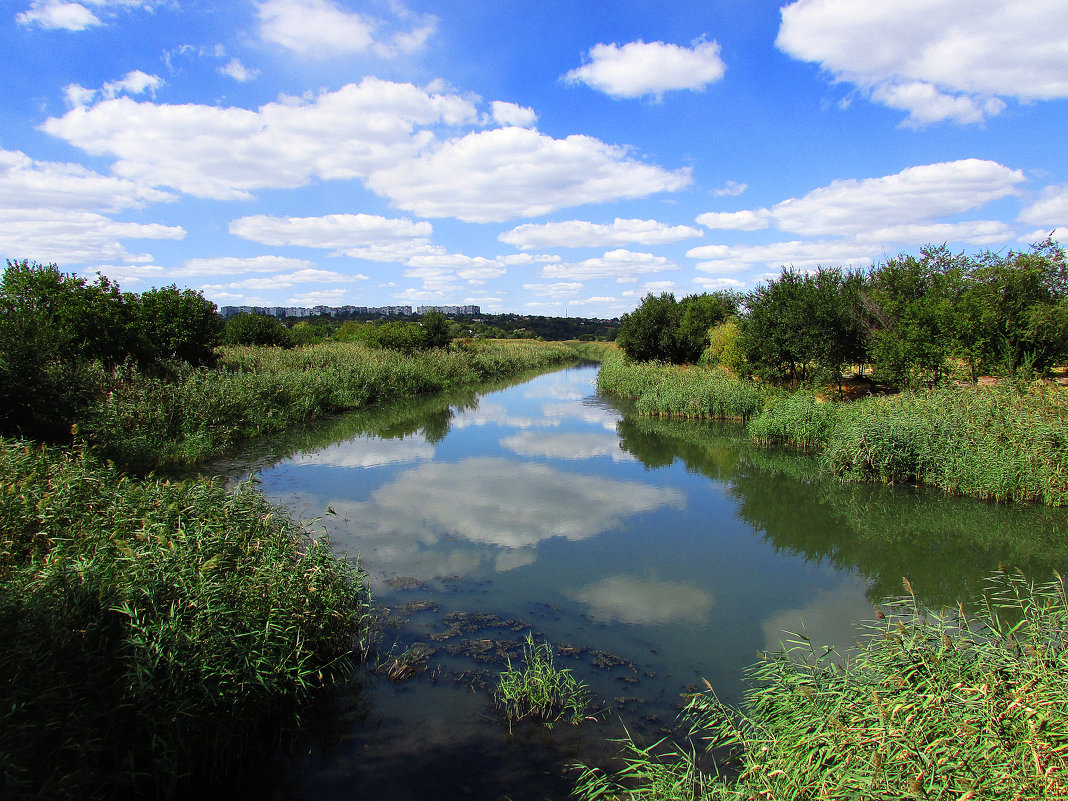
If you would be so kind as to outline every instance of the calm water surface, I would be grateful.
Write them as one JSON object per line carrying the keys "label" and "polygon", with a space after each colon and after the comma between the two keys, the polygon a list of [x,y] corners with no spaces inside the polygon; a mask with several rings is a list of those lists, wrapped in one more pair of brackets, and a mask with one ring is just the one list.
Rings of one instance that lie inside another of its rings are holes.
{"label": "calm water surface", "polygon": [[[629,731],[650,742],[671,733],[682,695],[709,682],[725,702],[740,700],[743,668],[796,632],[846,651],[856,640],[856,621],[870,617],[875,601],[901,592],[901,576],[909,576],[923,602],[938,606],[981,590],[984,577],[1001,566],[1019,567],[1041,579],[1066,564],[1065,513],[1033,506],[997,506],[908,489],[850,485],[813,477],[812,465],[804,455],[751,448],[737,426],[631,417],[595,392],[596,366],[584,366],[541,375],[517,385],[395,404],[295,430],[261,443],[215,468],[237,478],[256,471],[266,495],[330,536],[336,550],[361,559],[378,602],[385,607],[380,670],[361,674],[343,696],[323,705],[299,756],[289,759],[271,794],[293,799],[567,798],[576,762],[607,764],[619,748],[605,741]],[[509,729],[490,706],[491,685],[528,632],[559,646],[558,660],[592,688],[602,720],[579,727]],[[420,674],[395,684],[382,672],[394,658],[413,648],[425,657]]]}

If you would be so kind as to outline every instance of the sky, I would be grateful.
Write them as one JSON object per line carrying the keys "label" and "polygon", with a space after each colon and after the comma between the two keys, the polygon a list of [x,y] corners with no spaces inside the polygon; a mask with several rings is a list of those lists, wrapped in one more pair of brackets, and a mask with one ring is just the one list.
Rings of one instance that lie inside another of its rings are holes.
{"label": "sky", "polygon": [[480,305],[484,312],[613,317],[634,309],[647,293],[747,290],[787,268],[864,267],[934,244],[970,252],[1021,250],[1050,236],[1068,244],[1068,3],[1063,0],[599,0],[230,0],[1,0],[0,37],[5,61],[0,96],[0,259],[38,261],[90,278],[100,272],[134,293],[171,284],[200,291],[219,305]]}

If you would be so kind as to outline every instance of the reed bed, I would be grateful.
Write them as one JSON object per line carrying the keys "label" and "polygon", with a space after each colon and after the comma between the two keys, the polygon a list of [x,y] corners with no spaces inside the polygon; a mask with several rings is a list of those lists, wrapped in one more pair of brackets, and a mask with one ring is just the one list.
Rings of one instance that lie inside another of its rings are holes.
{"label": "reed bed", "polygon": [[819,400],[812,392],[797,391],[777,398],[767,404],[757,416],[750,420],[747,426],[747,433],[753,441],[765,446],[788,444],[807,451],[817,450],[824,446],[837,421],[840,405]]}
{"label": "reed bed", "polygon": [[247,483],[231,491],[209,481],[136,480],[78,454],[46,450],[0,439],[0,764],[3,768],[4,797],[107,799],[136,789],[166,797],[189,775],[209,775],[236,761],[255,743],[260,721],[292,722],[299,701],[349,671],[352,655],[365,647],[371,609],[359,567],[335,557],[326,543],[313,539]]}
{"label": "reed bed", "polygon": [[967,386],[926,392],[907,392],[893,397],[875,397],[840,406],[837,422],[820,456],[824,468],[849,479],[924,483],[947,491],[995,501],[1036,501],[1058,506],[1068,501],[1068,390],[1040,383],[1020,388],[1007,383],[994,387]]}
{"label": "reed bed", "polygon": [[[662,753],[625,740],[629,754],[622,774],[611,777],[592,767],[584,770],[575,793],[582,799],[786,799],[815,798],[980,800],[1068,799],[1068,618],[1068,603],[1061,577],[1039,587],[1005,574],[994,578],[974,617],[961,608],[935,613],[919,607],[906,580],[907,595],[886,604],[877,620],[865,626],[858,654],[848,661],[801,638],[749,669],[753,688],[747,693],[743,714],[727,708],[710,692],[695,697],[687,710],[695,746]],[[719,759],[719,770],[700,770],[700,742]]]}
{"label": "reed bed", "polygon": [[598,380],[598,387],[603,392],[620,397],[635,399],[635,407],[638,414],[674,416],[703,419],[746,420],[760,412],[766,400],[766,392],[756,384],[739,379],[723,369],[672,365],[652,362],[646,363],[631,362],[621,355],[610,355],[603,361]]}
{"label": "reed bed", "polygon": [[325,343],[289,350],[261,347],[222,347],[217,369],[185,369],[168,378],[151,377],[133,368],[113,372],[106,392],[77,430],[79,440],[100,456],[141,471],[169,465],[192,464],[222,452],[238,441],[282,430],[296,423],[373,404],[503,378],[526,371],[565,363],[577,359],[574,349],[558,343],[489,341],[460,343],[449,352],[441,349],[408,355],[353,343]]}

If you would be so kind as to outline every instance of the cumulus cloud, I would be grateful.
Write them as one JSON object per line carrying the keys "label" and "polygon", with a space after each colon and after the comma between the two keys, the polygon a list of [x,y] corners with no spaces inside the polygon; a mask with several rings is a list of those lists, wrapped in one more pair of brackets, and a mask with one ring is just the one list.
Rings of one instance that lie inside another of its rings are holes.
{"label": "cumulus cloud", "polygon": [[334,214],[317,217],[277,217],[257,215],[234,219],[229,226],[230,233],[236,236],[270,246],[301,246],[328,250],[335,254],[374,261],[393,262],[405,262],[416,256],[439,253],[443,250],[431,244],[432,226],[429,222],[415,222],[408,218],[394,219],[364,214]]}
{"label": "cumulus cloud", "polygon": [[437,124],[457,125],[478,120],[473,104],[461,96],[370,78],[304,99],[287,97],[254,110],[193,104],[176,105],[136,102],[127,97],[104,100],[93,105],[75,107],[64,116],[47,120],[41,128],[91,154],[115,157],[114,174],[150,185],[167,186],[198,197],[218,199],[249,199],[254,189],[299,187],[314,179],[357,179],[419,152],[434,141],[434,134],[425,127]]}
{"label": "cumulus cloud", "polygon": [[[382,57],[390,57],[413,52],[423,46],[436,27],[436,19],[431,15],[415,16],[396,2],[393,7],[397,19],[388,21],[345,10],[330,0],[266,0],[257,4],[261,39],[279,45],[302,56],[319,58],[342,54],[371,52]],[[404,27],[396,27],[399,21]]]}
{"label": "cumulus cloud", "polygon": [[525,250],[548,247],[609,247],[627,244],[656,245],[672,243],[703,235],[700,230],[681,225],[672,226],[653,220],[629,219],[616,218],[611,224],[599,224],[578,220],[573,220],[540,224],[524,224],[499,235],[499,240]]}
{"label": "cumulus cloud", "polygon": [[587,63],[565,74],[562,79],[570,83],[581,83],[616,98],[662,97],[664,92],[674,90],[703,90],[707,84],[722,80],[726,67],[720,56],[720,46],[715,42],[695,41],[690,48],[663,42],[646,43],[640,40],[620,46],[614,43],[594,45],[587,54]]}
{"label": "cumulus cloud", "polygon": [[1059,185],[1045,188],[1037,200],[1024,208],[1020,213],[1018,219],[1022,222],[1032,225],[1054,227],[1063,227],[1068,226],[1068,185]]}
{"label": "cumulus cloud", "polygon": [[290,288],[297,284],[312,283],[344,283],[364,280],[368,280],[367,276],[360,274],[351,275],[332,271],[327,271],[314,268],[306,268],[291,273],[274,275],[267,277],[249,278],[238,281],[219,284],[204,284],[203,289],[208,290],[239,289],[250,289],[261,290]]}
{"label": "cumulus cloud", "polygon": [[532,108],[522,107],[513,103],[501,101],[492,101],[491,106],[493,119],[500,125],[512,125],[520,127],[532,127],[537,119],[537,115]]}
{"label": "cumulus cloud", "polygon": [[613,433],[572,432],[562,433],[538,431],[524,431],[502,439],[499,444],[507,450],[522,456],[569,460],[582,460],[608,456],[616,462],[633,461],[633,457],[620,449],[618,436]]}
{"label": "cumulus cloud", "polygon": [[390,199],[397,206],[427,217],[454,217],[471,222],[498,222],[524,216],[538,216],[573,206],[647,196],[654,193],[679,190],[691,182],[689,170],[672,171],[631,159],[626,149],[580,134],[558,140],[531,129],[507,127],[468,134],[448,141],[435,150],[376,171],[367,181],[368,188]]}
{"label": "cumulus cloud", "polygon": [[756,230],[772,226],[782,230],[811,236],[830,235],[860,235],[873,230],[919,223],[930,223],[938,218],[977,209],[994,200],[1019,194],[1019,185],[1027,181],[1023,173],[992,161],[973,158],[911,167],[894,174],[877,178],[836,180],[801,197],[784,200],[771,208],[735,212],[703,214],[696,219],[707,227],[741,230]]}
{"label": "cumulus cloud", "polygon": [[723,186],[713,191],[713,195],[717,197],[734,197],[743,194],[748,188],[748,184],[731,181],[727,181]]}
{"label": "cumulus cloud", "polygon": [[131,208],[141,208],[150,203],[164,203],[177,199],[173,194],[119,178],[101,175],[77,164],[35,161],[21,151],[0,150],[0,208],[19,209],[41,208],[55,211],[59,209],[104,212],[114,212]]}
{"label": "cumulus cloud", "polygon": [[614,278],[618,280],[632,279],[639,275],[677,269],[677,265],[666,258],[647,253],[635,252],[624,249],[617,249],[606,253],[601,257],[593,258],[575,263],[562,263],[546,265],[542,271],[543,276],[570,279]]}
{"label": "cumulus cloud", "polygon": [[850,0],[798,0],[782,9],[782,21],[776,45],[795,58],[820,64],[836,81],[851,83],[880,103],[909,112],[908,124],[919,126],[947,119],[963,124],[978,123],[1004,109],[1003,97],[1026,101],[1068,98],[1068,17],[1062,0],[1037,0],[1024,4],[1010,0],[979,0],[969,4],[965,13],[957,0],[870,0],[860,5]]}
{"label": "cumulus cloud", "polygon": [[524,284],[523,287],[526,292],[532,295],[555,298],[559,299],[574,297],[582,289],[584,285],[578,282],[556,282],[549,284]]}
{"label": "cumulus cloud", "polygon": [[11,259],[29,258],[42,262],[54,262],[65,265],[82,264],[96,264],[111,261],[138,261],[152,258],[128,252],[121,241],[129,239],[180,240],[187,234],[181,227],[115,221],[101,214],[71,209],[0,209],[0,253]]}
{"label": "cumulus cloud", "polygon": [[252,257],[214,257],[196,258],[188,260],[175,272],[183,276],[211,276],[234,275],[256,272],[264,272],[271,273],[302,270],[313,266],[311,262],[306,260],[270,255]]}
{"label": "cumulus cloud", "polygon": [[864,244],[850,241],[822,240],[818,241],[793,241],[759,245],[717,245],[695,248],[686,253],[690,257],[704,260],[695,267],[698,271],[719,273],[745,271],[757,264],[776,271],[781,266],[793,266],[801,269],[837,265],[861,268],[869,266],[883,253],[881,246],[874,244]]}

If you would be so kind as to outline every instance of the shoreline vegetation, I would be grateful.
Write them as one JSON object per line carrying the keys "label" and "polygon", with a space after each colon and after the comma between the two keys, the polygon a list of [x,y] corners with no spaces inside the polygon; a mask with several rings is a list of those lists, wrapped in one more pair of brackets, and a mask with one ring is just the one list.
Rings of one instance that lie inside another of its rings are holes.
{"label": "shoreline vegetation", "polygon": [[639,415],[744,421],[748,436],[757,444],[793,446],[815,454],[820,469],[849,480],[932,485],[948,493],[995,501],[1034,501],[1053,506],[1068,504],[1068,388],[1044,382],[1003,380],[991,386],[966,384],[907,390],[891,395],[872,395],[852,401],[823,400],[812,390],[788,391],[777,386],[741,379],[723,368],[632,362],[619,352],[605,357],[597,382],[601,392],[633,400]]}

